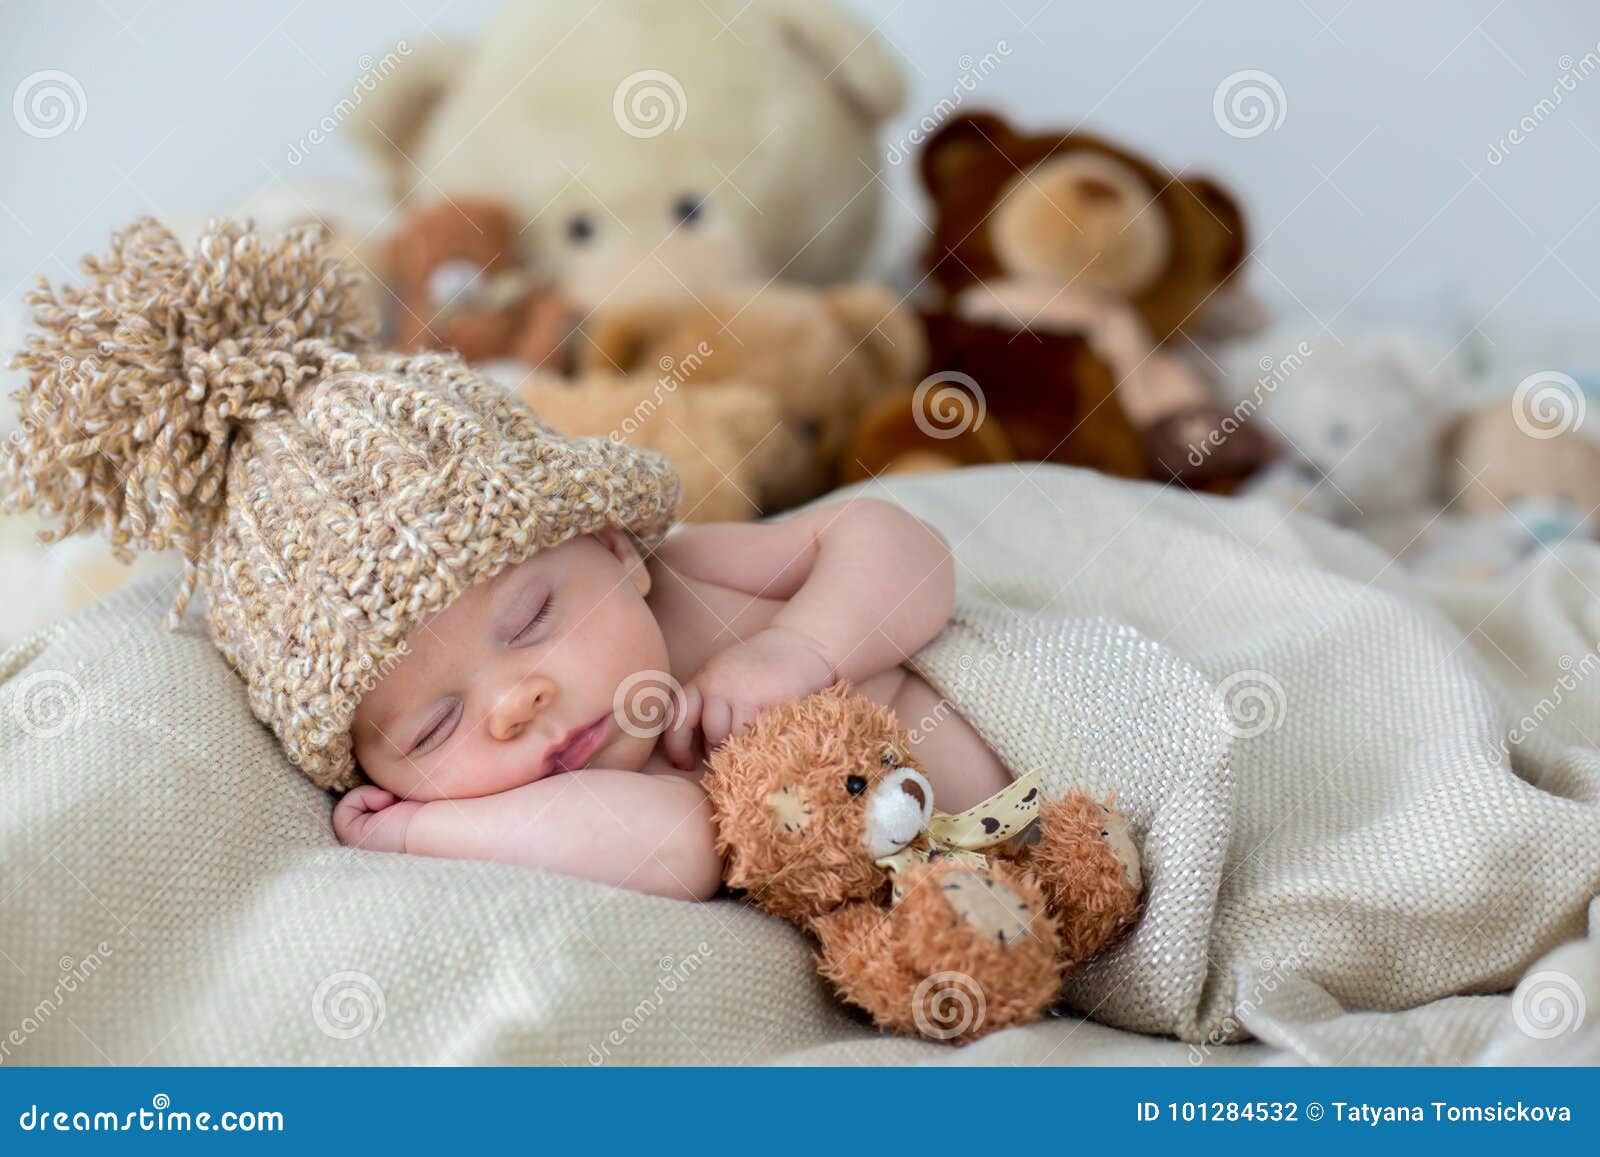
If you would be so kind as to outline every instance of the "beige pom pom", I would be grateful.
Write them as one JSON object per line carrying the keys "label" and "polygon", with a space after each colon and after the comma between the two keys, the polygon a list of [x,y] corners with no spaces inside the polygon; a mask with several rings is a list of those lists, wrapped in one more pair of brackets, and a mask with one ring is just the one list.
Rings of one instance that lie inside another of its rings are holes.
{"label": "beige pom pom", "polygon": [[26,372],[30,383],[14,395],[23,422],[6,449],[0,478],[4,510],[37,509],[64,522],[45,539],[100,529],[124,558],[129,545],[152,549],[176,548],[185,557],[185,574],[174,611],[180,614],[199,577],[200,556],[224,501],[228,457],[245,424],[293,402],[299,391],[332,373],[355,368],[376,332],[358,274],[340,265],[321,228],[306,225],[265,241],[244,224],[213,220],[189,254],[159,222],[144,218],[116,235],[106,256],[84,258],[85,284],[54,289],[45,281],[28,297],[37,327],[11,365]]}

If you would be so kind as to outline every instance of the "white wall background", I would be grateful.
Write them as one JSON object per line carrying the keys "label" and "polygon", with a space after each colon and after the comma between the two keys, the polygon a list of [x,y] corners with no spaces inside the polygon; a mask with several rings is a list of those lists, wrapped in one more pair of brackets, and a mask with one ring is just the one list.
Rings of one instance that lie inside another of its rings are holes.
{"label": "white wall background", "polygon": [[[1258,246],[1253,283],[1280,311],[1338,327],[1345,319],[1449,317],[1494,328],[1527,323],[1587,325],[1600,311],[1600,71],[1560,88],[1560,78],[1600,47],[1600,6],[1583,0],[1410,0],[1155,0],[1118,4],[1065,0],[848,0],[904,58],[914,94],[893,139],[957,87],[965,59],[1007,50],[967,103],[993,103],[1030,126],[1087,124],[1180,167],[1207,171],[1232,183],[1252,212]],[[40,70],[68,72],[83,88],[82,125],[45,140],[26,135],[11,116],[0,116],[0,300],[11,301],[39,274],[60,278],[115,227],[140,212],[191,218],[224,209],[279,179],[349,182],[364,170],[340,141],[319,146],[298,168],[285,161],[290,147],[348,91],[362,56],[407,38],[473,33],[496,0],[285,0],[237,5],[198,0],[14,0],[0,8],[0,97]],[[1284,90],[1282,125],[1246,140],[1225,133],[1213,117],[1213,96],[1221,79],[1244,68],[1268,71]],[[893,237],[908,240],[921,210],[910,165],[896,166],[888,177],[904,201]],[[1538,125],[1496,165],[1488,155],[1527,116]],[[1559,90],[1561,103],[1541,114],[1536,105]]]}

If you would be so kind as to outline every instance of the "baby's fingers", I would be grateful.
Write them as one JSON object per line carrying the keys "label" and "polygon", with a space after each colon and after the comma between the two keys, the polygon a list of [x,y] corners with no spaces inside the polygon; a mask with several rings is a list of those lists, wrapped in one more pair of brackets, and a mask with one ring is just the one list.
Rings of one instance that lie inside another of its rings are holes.
{"label": "baby's fingers", "polygon": [[753,706],[741,704],[734,707],[732,712],[729,736],[737,736],[748,726],[754,722],[758,710]]}
{"label": "baby's fingers", "polygon": [[692,770],[696,761],[694,747],[695,733],[700,724],[703,701],[702,694],[697,686],[690,684],[684,691],[670,724],[662,739],[668,758],[673,765],[681,770]]}
{"label": "baby's fingers", "polygon": [[727,699],[720,696],[714,696],[706,702],[701,715],[701,727],[706,749],[708,754],[726,740],[730,732],[732,709]]}

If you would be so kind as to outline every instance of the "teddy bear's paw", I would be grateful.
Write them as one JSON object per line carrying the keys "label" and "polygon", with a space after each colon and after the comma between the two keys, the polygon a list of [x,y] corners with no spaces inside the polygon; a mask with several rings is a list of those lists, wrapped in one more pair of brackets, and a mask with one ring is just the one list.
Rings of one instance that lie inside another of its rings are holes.
{"label": "teddy bear's paw", "polygon": [[1103,804],[1081,791],[1073,791],[1058,799],[1046,799],[1040,807],[1038,840],[1026,848],[1019,860],[1039,883],[1055,921],[1062,948],[1062,964],[1071,969],[1107,945],[1137,919],[1143,882],[1140,855],[1126,817],[1107,801]]}
{"label": "teddy bear's paw", "polygon": [[1059,940],[1042,894],[1025,875],[1001,863],[980,871],[956,865],[933,863],[908,870],[901,899],[891,911],[897,955],[906,971],[921,978],[905,1010],[916,1033],[938,1039],[973,1039],[995,1029],[1038,1019],[1056,998],[1060,990]]}
{"label": "teddy bear's paw", "polygon": [[1039,913],[1013,889],[984,873],[972,872],[952,872],[937,885],[955,915],[980,935],[986,937],[1003,948],[1030,936],[1032,924]]}
{"label": "teddy bear's paw", "polygon": [[1132,835],[1130,824],[1125,815],[1119,811],[1102,805],[1102,824],[1100,834],[1121,865],[1124,878],[1136,894],[1142,891],[1142,871],[1139,851]]}

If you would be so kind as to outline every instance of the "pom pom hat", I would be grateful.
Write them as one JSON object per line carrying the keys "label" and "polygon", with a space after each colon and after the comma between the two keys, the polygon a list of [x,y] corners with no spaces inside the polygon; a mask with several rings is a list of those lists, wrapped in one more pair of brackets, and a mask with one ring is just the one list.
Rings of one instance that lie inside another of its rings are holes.
{"label": "pom pom hat", "polygon": [[307,226],[268,240],[233,222],[212,222],[189,254],[166,228],[144,219],[115,236],[108,255],[84,259],[85,284],[56,290],[43,283],[29,297],[37,328],[13,363],[30,381],[17,395],[23,426],[4,451],[4,508],[60,517],[65,526],[46,538],[99,529],[125,558],[129,547],[178,550],[185,563],[172,621],[200,586],[212,639],[244,679],[254,714],[273,729],[292,761],[319,786],[342,790],[360,783],[348,731],[360,696],[404,654],[406,634],[473,584],[543,549],[607,526],[631,532],[646,550],[664,538],[678,511],[680,480],[664,457],[606,438],[566,438],[452,355],[398,356],[375,350],[359,276],[339,263],[318,227]]}

